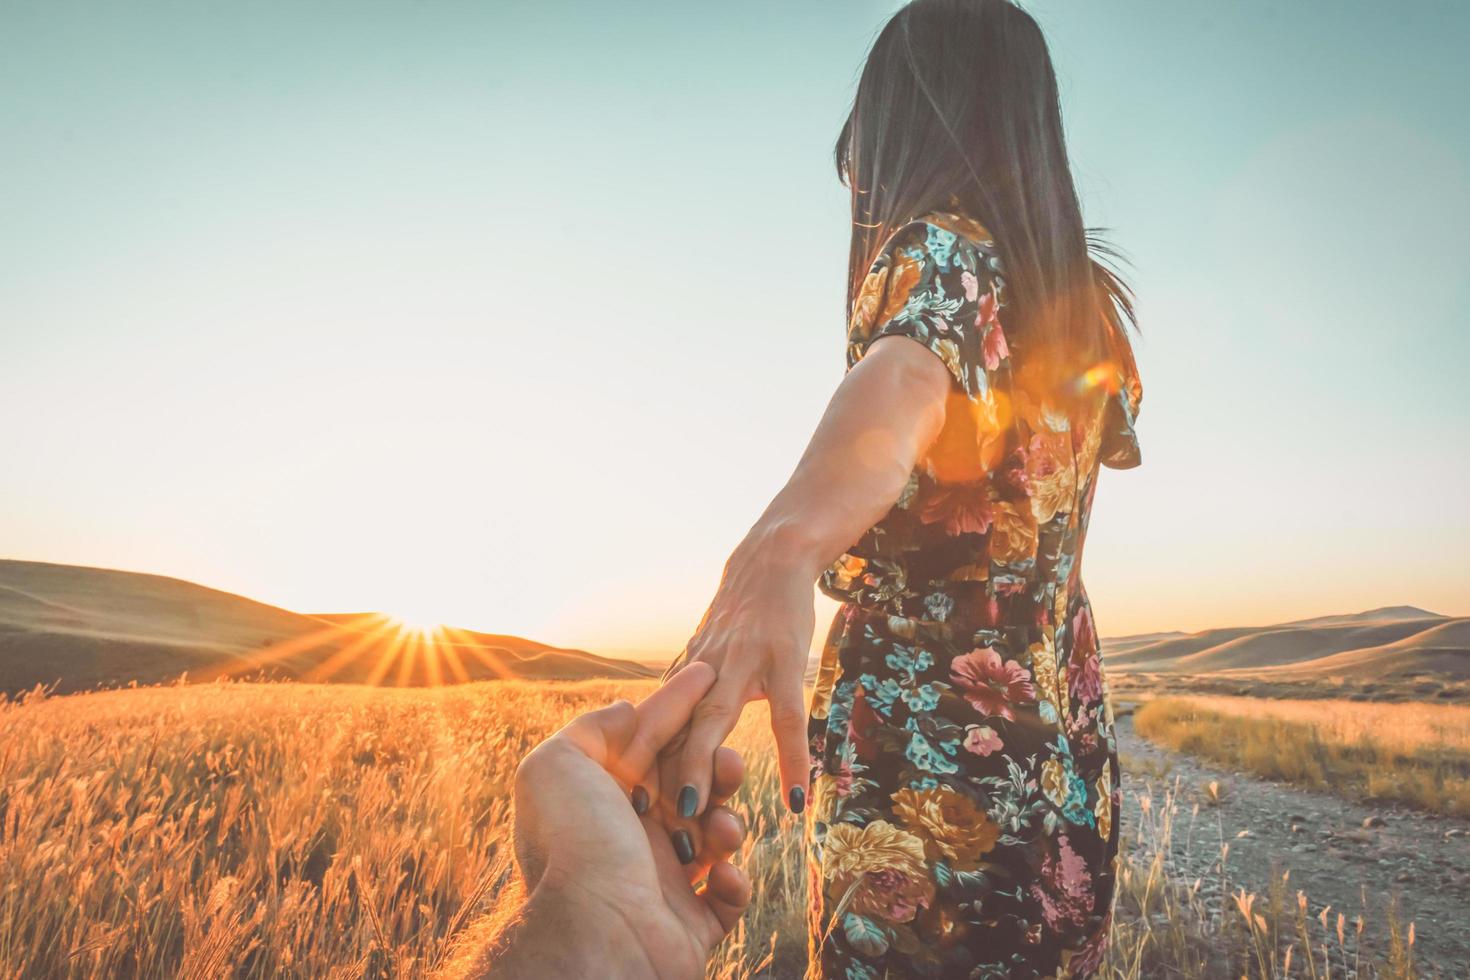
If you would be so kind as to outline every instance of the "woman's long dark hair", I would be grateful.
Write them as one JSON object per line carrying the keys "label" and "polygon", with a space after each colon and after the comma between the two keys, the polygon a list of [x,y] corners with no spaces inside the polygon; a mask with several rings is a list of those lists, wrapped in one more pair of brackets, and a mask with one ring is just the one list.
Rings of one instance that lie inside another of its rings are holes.
{"label": "woman's long dark hair", "polygon": [[851,189],[853,225],[850,248],[847,316],[880,247],[899,226],[932,209],[955,210],[982,223],[992,234],[1000,252],[1007,293],[1005,322],[1008,340],[1026,350],[1045,351],[1058,382],[1120,354],[1108,339],[1123,340],[1123,356],[1132,362],[1122,327],[1124,318],[1137,330],[1132,293],[1122,279],[1093,254],[1117,260],[1119,253],[1084,227],[1066,153],[1055,72],[1039,24],[1010,0],[912,0],[890,19],[874,42],[835,150],[838,177]]}

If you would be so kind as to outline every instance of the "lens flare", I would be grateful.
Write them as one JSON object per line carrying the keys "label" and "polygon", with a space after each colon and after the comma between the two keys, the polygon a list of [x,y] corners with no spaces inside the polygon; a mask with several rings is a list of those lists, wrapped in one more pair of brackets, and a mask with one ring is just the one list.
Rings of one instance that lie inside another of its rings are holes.
{"label": "lens flare", "polygon": [[1118,374],[1116,365],[1110,361],[1103,361],[1087,369],[1075,382],[1078,393],[1101,387],[1113,392],[1118,391]]}

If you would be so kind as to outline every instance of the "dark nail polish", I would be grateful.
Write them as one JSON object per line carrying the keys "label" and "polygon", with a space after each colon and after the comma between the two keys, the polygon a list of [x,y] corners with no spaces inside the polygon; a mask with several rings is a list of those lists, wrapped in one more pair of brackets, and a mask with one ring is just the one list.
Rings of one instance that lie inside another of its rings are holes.
{"label": "dark nail polish", "polygon": [[686,865],[694,861],[695,855],[691,837],[687,831],[683,830],[673,832],[672,839],[674,849],[680,863]]}
{"label": "dark nail polish", "polygon": [[644,815],[648,810],[650,805],[650,798],[646,789],[641,786],[635,786],[632,791],[631,796],[631,802],[635,812],[640,816]]}
{"label": "dark nail polish", "polygon": [[789,806],[792,813],[799,814],[803,812],[805,805],[805,792],[803,788],[799,786],[795,786],[790,790],[789,797]]}
{"label": "dark nail polish", "polygon": [[679,792],[677,803],[677,808],[679,816],[686,819],[694,817],[699,797],[696,790],[692,785],[686,785]]}

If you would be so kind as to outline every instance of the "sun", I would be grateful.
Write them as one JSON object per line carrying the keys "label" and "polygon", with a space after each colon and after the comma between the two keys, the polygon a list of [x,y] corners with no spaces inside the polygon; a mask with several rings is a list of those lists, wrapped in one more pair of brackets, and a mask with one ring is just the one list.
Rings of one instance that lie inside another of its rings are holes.
{"label": "sun", "polygon": [[390,613],[389,618],[401,633],[425,637],[430,637],[444,629],[445,624],[441,620],[418,614],[405,613]]}

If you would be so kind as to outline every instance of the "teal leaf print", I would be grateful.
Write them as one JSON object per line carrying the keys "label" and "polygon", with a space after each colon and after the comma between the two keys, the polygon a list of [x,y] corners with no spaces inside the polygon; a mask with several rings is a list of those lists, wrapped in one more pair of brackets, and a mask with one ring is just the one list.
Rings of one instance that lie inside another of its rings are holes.
{"label": "teal leaf print", "polygon": [[883,955],[889,949],[889,940],[885,931],[875,923],[865,917],[849,913],[844,916],[844,932],[848,942],[860,955],[873,958]]}
{"label": "teal leaf print", "polygon": [[908,760],[920,769],[928,772],[942,774],[953,774],[959,771],[958,765],[945,757],[922,735],[916,731],[911,734],[910,741],[905,753]]}

